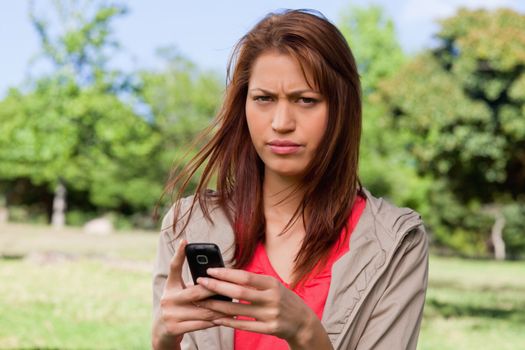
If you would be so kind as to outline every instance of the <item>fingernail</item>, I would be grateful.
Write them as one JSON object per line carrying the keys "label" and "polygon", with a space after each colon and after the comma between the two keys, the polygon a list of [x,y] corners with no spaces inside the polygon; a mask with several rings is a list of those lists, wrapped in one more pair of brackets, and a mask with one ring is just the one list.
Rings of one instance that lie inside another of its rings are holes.
{"label": "fingernail", "polygon": [[197,279],[197,283],[202,285],[207,286],[209,282],[208,278],[202,277],[201,277]]}
{"label": "fingernail", "polygon": [[217,274],[218,273],[218,269],[214,268],[208,268],[207,271],[208,274],[213,275]]}
{"label": "fingernail", "polygon": [[212,324],[213,322],[214,324],[219,325],[223,324],[222,320],[220,319],[215,319],[217,320],[212,320]]}

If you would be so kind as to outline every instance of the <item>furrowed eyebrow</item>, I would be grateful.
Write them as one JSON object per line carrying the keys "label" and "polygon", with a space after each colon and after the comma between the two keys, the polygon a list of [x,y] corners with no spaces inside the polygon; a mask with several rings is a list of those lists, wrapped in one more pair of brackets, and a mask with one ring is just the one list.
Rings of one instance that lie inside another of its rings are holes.
{"label": "furrowed eyebrow", "polygon": [[[309,89],[304,89],[302,90],[298,90],[290,92],[287,96],[289,96],[293,97],[301,95],[303,93],[308,93],[306,92],[320,94],[319,92]],[[259,91],[271,96],[273,96],[277,95],[276,93],[260,88],[255,88],[248,90],[251,92]]]}

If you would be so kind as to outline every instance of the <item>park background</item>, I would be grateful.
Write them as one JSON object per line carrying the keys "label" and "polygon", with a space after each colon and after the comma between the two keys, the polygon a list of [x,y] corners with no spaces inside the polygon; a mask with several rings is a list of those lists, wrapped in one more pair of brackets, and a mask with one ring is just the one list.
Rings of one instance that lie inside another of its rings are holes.
{"label": "park background", "polygon": [[364,120],[360,172],[363,184],[374,193],[399,205],[412,207],[422,214],[431,237],[430,279],[419,349],[520,349],[525,345],[525,97],[525,3],[518,1],[363,1],[171,2],[165,1],[39,0],[0,3],[0,43],[3,52],[0,73],[0,349],[149,349],[150,305],[150,276],[159,223],[150,217],[155,206],[161,214],[170,205],[171,193],[159,200],[172,165],[182,165],[194,151],[189,145],[211,121],[219,105],[224,88],[227,59],[236,41],[268,11],[284,8],[317,8],[342,30],[357,58],[363,86]]}

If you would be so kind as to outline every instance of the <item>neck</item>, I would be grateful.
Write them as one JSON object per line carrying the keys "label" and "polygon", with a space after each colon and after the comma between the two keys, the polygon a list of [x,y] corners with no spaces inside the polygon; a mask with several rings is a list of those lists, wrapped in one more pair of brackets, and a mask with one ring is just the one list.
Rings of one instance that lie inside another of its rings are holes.
{"label": "neck", "polygon": [[267,173],[264,178],[263,187],[263,196],[265,208],[277,208],[280,210],[290,209],[293,214],[302,200],[303,194],[299,187],[297,180],[279,176],[273,173]]}
{"label": "neck", "polygon": [[[263,199],[265,216],[268,223],[269,222],[280,223],[278,224],[282,230],[291,219],[293,215],[299,207],[303,198],[304,192],[300,189],[298,180],[279,176],[273,173],[267,172],[265,175],[263,185]],[[300,216],[297,222],[303,224]]]}

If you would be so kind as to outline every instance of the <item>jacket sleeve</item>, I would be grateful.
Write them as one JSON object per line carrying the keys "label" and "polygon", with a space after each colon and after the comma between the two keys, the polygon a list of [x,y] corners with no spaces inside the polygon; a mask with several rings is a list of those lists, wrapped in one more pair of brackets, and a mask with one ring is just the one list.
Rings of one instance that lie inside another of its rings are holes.
{"label": "jacket sleeve", "polygon": [[372,349],[400,350],[411,349],[416,349],[422,317],[428,278],[428,237],[422,226],[407,234],[400,246],[397,250],[385,275],[384,290],[373,310],[357,346],[357,350]]}
{"label": "jacket sleeve", "polygon": [[[186,238],[185,233],[173,229],[174,207],[172,207],[168,213],[164,217],[162,221],[161,230],[159,237],[157,251],[153,269],[152,287],[153,291],[153,321],[154,323],[160,312],[160,300],[162,296],[170,268],[170,263],[176,248],[182,239]],[[181,345],[181,350],[190,350],[197,349],[191,333],[189,333],[184,335]]]}

